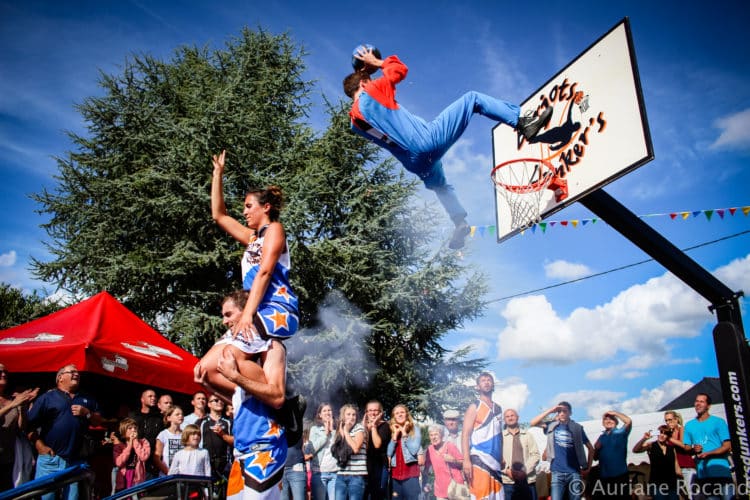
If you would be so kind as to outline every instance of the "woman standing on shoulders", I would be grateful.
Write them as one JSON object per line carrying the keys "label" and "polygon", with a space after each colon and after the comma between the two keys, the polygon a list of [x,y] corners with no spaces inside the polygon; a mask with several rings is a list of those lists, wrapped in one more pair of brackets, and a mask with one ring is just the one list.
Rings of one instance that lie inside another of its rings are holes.
{"label": "woman standing on shoulders", "polygon": [[[217,371],[218,360],[225,348],[232,350],[235,358],[239,361],[250,359],[257,353],[268,351],[272,339],[284,340],[292,336],[298,330],[298,300],[289,283],[290,257],[284,229],[279,219],[283,203],[283,194],[278,186],[250,190],[245,195],[243,215],[245,219],[244,225],[228,214],[223,196],[223,180],[226,152],[212,156],[213,172],[211,190],[211,207],[212,217],[221,228],[246,248],[241,261],[243,289],[250,292],[239,319],[231,326],[230,332],[219,340],[195,367],[195,378],[229,399],[236,387]],[[253,364],[239,362],[240,370],[245,377],[255,380],[261,375],[257,369],[246,372]]]}
{"label": "woman standing on shoulders", "polygon": [[418,500],[420,493],[419,477],[420,473],[418,458],[421,447],[421,431],[414,423],[407,407],[400,403],[393,408],[390,422],[391,432],[391,440],[388,445],[387,454],[390,460],[393,496],[398,497],[402,500]]}

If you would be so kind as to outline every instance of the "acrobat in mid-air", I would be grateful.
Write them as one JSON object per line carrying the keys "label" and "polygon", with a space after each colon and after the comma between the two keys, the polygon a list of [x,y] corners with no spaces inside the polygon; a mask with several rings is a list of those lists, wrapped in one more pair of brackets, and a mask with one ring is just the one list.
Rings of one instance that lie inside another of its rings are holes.
{"label": "acrobat in mid-air", "polygon": [[[530,141],[549,121],[553,108],[547,108],[538,117],[531,114],[520,116],[520,106],[473,91],[468,92],[444,109],[434,120],[428,122],[405,109],[395,99],[396,85],[406,78],[408,68],[395,54],[381,60],[379,51],[371,45],[360,45],[354,51],[352,60],[355,71],[347,76],[343,82],[344,91],[353,101],[350,113],[352,128],[355,132],[390,152],[409,171],[419,176],[426,188],[435,192],[439,200],[456,226],[449,244],[450,249],[461,249],[470,230],[466,220],[467,213],[455,193],[454,189],[446,180],[441,159],[448,150],[461,136],[475,112],[510,126]],[[379,68],[383,75],[375,79],[370,78]]]}

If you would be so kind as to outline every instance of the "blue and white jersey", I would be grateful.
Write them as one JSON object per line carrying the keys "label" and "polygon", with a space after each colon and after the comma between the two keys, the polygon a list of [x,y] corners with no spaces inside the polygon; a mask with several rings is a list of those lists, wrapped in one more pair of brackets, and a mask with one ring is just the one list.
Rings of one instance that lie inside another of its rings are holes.
{"label": "blue and white jersey", "polygon": [[[290,257],[288,246],[285,241],[285,247],[276,264],[267,291],[262,299],[257,312],[265,324],[269,336],[282,339],[291,337],[296,331],[298,327],[298,299],[289,283]],[[265,233],[268,226],[263,226],[258,233],[258,237],[249,243],[243,255],[241,263],[243,288],[249,291],[260,267]]]}

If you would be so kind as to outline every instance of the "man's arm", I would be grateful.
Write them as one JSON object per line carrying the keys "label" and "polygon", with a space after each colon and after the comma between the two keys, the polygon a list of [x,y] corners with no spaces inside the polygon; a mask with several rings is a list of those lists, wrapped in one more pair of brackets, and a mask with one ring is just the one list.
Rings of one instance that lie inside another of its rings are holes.
{"label": "man's arm", "polygon": [[696,456],[695,458],[704,459],[708,458],[712,456],[720,456],[725,455],[731,452],[731,441],[727,440],[723,441],[721,446],[713,450],[708,451],[704,451]]}
{"label": "man's arm", "polygon": [[620,412],[612,410],[611,410],[607,413],[614,415],[620,419],[623,423],[624,428],[629,432],[632,427],[632,419],[628,416]]}
{"label": "man's arm", "polygon": [[472,478],[472,468],[470,456],[470,436],[473,430],[474,423],[476,416],[477,409],[476,404],[472,403],[465,412],[462,430],[462,442],[463,464],[463,472],[470,485]]}
{"label": "man's arm", "polygon": [[585,446],[586,446],[588,451],[587,458],[587,462],[586,469],[584,469],[584,472],[588,472],[591,469],[594,458],[595,452],[594,448],[590,442],[591,441],[586,441]]}
{"label": "man's arm", "polygon": [[526,461],[526,468],[527,472],[531,472],[535,469],[539,462],[541,457],[538,447],[534,438],[530,433],[526,433],[527,441],[527,447],[528,455]]}
{"label": "man's arm", "polygon": [[548,409],[538,415],[531,420],[529,426],[533,427],[537,426],[544,427],[544,419],[550,414],[558,411],[558,405]]}
{"label": "man's arm", "polygon": [[[376,420],[377,424],[373,424],[373,432],[371,432],[371,436],[373,447],[376,449],[380,449],[385,441],[387,443],[390,439],[390,426],[381,424],[385,423],[381,420],[382,416],[382,411],[379,416]],[[380,431],[382,427],[383,431]]]}
{"label": "man's arm", "polygon": [[276,409],[281,408],[284,402],[285,396],[286,366],[286,354],[284,346],[278,340],[273,340],[268,350],[262,354],[262,366],[266,379],[266,383],[260,382],[246,378],[239,371],[236,359],[233,354],[231,349],[225,349],[219,359],[217,370],[230,381],[235,384],[260,401]]}

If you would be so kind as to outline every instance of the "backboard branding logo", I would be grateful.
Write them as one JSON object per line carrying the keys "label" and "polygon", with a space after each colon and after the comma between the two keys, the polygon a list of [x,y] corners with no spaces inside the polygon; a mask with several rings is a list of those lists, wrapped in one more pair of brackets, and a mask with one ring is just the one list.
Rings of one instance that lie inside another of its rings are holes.
{"label": "backboard branding logo", "polygon": [[[597,113],[587,113],[590,108],[591,96],[577,89],[581,83],[577,82],[570,83],[569,78],[564,78],[560,83],[553,86],[548,93],[540,95],[536,111],[537,115],[541,114],[545,109],[553,107],[553,114],[547,127],[531,140],[527,141],[522,134],[518,134],[517,148],[519,152],[529,146],[540,145],[544,153],[544,159],[554,162],[556,174],[564,179],[571,171],[572,167],[579,164],[584,159],[590,140],[590,134],[603,134],[607,126],[604,110]],[[562,111],[558,112],[561,107]]]}

